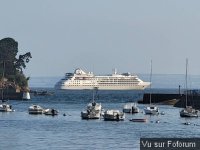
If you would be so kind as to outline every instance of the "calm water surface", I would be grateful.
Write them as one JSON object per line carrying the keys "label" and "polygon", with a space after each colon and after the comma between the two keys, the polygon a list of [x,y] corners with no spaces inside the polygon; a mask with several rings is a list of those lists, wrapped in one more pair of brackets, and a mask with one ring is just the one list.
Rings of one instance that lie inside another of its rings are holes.
{"label": "calm water surface", "polygon": [[[141,137],[199,137],[200,133],[200,118],[195,118],[187,120],[179,117],[180,108],[175,108],[171,106],[160,105],[160,110],[165,112],[165,115],[151,116],[144,115],[142,112],[137,114],[126,114],[126,118],[125,121],[119,122],[114,122],[99,120],[81,120],[80,113],[91,99],[92,95],[91,91],[56,91],[52,88],[47,90],[53,91],[55,92],[53,96],[32,96],[31,101],[9,101],[13,106],[13,108],[17,111],[9,113],[0,113],[0,149],[17,150],[42,150],[46,149],[51,150],[82,149],[95,149],[99,150],[106,149],[114,149],[119,150],[123,149],[128,150],[139,149],[139,141]],[[99,91],[99,102],[101,102],[104,109],[114,108],[122,110],[124,103],[135,101],[142,98],[143,91]],[[47,108],[52,107],[59,110],[59,115],[54,117],[42,115],[29,115],[27,109],[32,104],[36,104]],[[132,118],[148,118],[148,123],[138,123],[128,121]],[[187,121],[191,122],[191,125],[184,125],[182,124]],[[139,105],[141,112],[145,105]],[[160,120],[160,123],[156,123],[156,120]],[[62,116],[65,112],[66,116]]]}

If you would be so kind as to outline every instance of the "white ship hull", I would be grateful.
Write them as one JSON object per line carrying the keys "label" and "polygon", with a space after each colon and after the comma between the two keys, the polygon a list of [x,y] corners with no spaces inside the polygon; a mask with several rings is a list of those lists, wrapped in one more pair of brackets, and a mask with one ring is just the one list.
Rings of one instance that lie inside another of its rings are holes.
{"label": "white ship hull", "polygon": [[[95,86],[95,88],[98,88],[98,90],[143,90],[149,86],[149,84],[147,84],[145,85],[128,86]],[[94,87],[90,86],[60,86],[59,85],[55,86],[56,89],[67,90],[92,90]]]}
{"label": "white ship hull", "polygon": [[55,86],[56,89],[71,90],[92,90],[94,87],[98,89],[99,90],[143,90],[149,86],[150,84],[150,82],[144,82],[135,75],[131,75],[130,73],[118,74],[115,72],[114,74],[105,76],[95,76],[92,72],[86,73],[80,69],[76,69],[74,73],[66,73],[66,74],[65,78],[61,79]]}

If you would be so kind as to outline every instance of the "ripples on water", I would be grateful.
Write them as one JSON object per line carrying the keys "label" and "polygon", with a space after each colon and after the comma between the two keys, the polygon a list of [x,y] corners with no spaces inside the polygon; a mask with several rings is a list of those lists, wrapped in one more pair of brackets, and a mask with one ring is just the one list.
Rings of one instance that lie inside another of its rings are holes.
{"label": "ripples on water", "polygon": [[[19,150],[42,150],[46,149],[51,150],[80,149],[95,149],[99,150],[106,149],[126,149],[139,149],[139,141],[141,137],[199,137],[200,130],[200,126],[196,126],[200,123],[198,118],[195,118],[187,120],[179,117],[179,113],[180,109],[164,105],[159,106],[161,111],[165,111],[165,115],[153,116],[147,116],[142,113],[132,115],[127,113],[125,121],[119,122],[114,122],[99,120],[81,120],[80,113],[91,99],[92,95],[91,91],[55,91],[52,89],[46,89],[56,93],[52,96],[32,96],[31,101],[10,101],[16,111],[11,113],[0,113],[0,149]],[[142,98],[143,91],[117,91],[119,92],[111,91],[99,91],[99,98],[98,102],[101,102],[104,109],[114,108],[122,110],[123,103],[135,101]],[[54,117],[42,115],[29,115],[27,109],[32,104],[38,104],[43,107],[52,107],[59,110],[59,115]],[[143,123],[129,122],[129,119],[134,118],[144,118],[144,117],[148,118],[148,123]],[[187,121],[191,122],[191,125],[185,126],[182,124]],[[139,106],[142,111],[145,105],[139,105]],[[156,120],[160,120],[160,123],[156,123]],[[65,112],[66,116],[62,116]]]}

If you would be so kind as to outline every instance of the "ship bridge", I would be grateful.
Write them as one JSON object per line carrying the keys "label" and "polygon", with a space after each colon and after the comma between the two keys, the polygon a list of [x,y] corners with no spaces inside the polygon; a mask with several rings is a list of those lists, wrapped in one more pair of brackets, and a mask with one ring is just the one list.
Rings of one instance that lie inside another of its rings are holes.
{"label": "ship bridge", "polygon": [[79,68],[75,70],[74,73],[74,74],[79,75],[93,75],[93,72],[91,72],[87,73],[82,70],[82,69]]}

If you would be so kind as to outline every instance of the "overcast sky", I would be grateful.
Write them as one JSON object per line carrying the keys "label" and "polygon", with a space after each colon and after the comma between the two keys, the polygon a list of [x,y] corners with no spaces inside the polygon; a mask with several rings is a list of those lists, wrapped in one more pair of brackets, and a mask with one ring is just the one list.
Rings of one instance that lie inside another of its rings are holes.
{"label": "overcast sky", "polygon": [[0,0],[0,38],[11,37],[18,41],[20,54],[30,51],[33,57],[27,66],[25,73],[29,76],[63,76],[65,72],[73,72],[75,68],[82,68],[88,71],[92,71],[98,74],[110,74],[113,68],[117,68],[119,72],[146,73],[150,73],[150,61],[153,60],[153,73],[158,74],[185,74],[185,62],[186,56],[189,60],[189,70],[190,74],[200,75],[200,0],[194,0],[190,1],[186,0],[94,0],[20,0],[15,1],[11,0]]}

